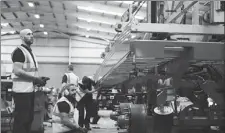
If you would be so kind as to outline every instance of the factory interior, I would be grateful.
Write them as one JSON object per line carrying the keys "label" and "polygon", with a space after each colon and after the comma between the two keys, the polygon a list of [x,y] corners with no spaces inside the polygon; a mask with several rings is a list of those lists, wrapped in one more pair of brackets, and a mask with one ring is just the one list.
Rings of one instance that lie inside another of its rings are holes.
{"label": "factory interior", "polygon": [[177,1],[87,1],[62,0],[1,0],[1,125],[1,133],[225,133],[225,91],[224,82],[225,74],[224,69],[225,53],[224,19],[225,1],[212,0],[190,1],[183,0]]}

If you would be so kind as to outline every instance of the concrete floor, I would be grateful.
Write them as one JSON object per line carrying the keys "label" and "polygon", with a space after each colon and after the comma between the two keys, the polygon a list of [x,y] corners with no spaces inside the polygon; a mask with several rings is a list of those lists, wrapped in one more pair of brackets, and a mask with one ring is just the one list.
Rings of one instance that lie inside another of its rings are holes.
{"label": "concrete floor", "polygon": [[[92,130],[87,133],[118,133],[117,128],[115,125],[116,122],[112,120],[109,118],[111,111],[107,110],[101,110],[100,109],[99,114],[101,117],[98,123],[99,124],[91,124],[91,126]],[[43,133],[52,133],[52,127],[51,129],[50,123],[45,123],[47,122],[43,123],[47,126],[45,126],[45,132]]]}

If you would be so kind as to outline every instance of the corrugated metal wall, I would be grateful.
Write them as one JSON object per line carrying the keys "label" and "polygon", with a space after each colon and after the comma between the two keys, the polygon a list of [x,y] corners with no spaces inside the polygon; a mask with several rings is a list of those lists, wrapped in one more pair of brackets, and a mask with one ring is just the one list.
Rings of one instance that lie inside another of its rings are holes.
{"label": "corrugated metal wall", "polygon": [[[52,87],[52,86],[56,87],[60,87],[61,85],[62,77],[67,70],[67,68],[68,64],[50,64],[42,63],[40,64],[39,65],[39,75],[42,76],[46,76],[51,78],[49,82],[48,80],[47,86]],[[81,80],[83,76],[89,76],[93,75],[96,71],[98,69],[99,65],[91,64],[73,64],[74,66],[74,72]]]}
{"label": "corrugated metal wall", "polygon": [[[63,74],[67,71],[67,66],[69,63],[69,39],[54,39],[40,38],[36,38],[34,43],[32,46],[33,51],[36,55],[39,63],[39,72],[40,76],[47,76],[51,78],[47,85],[49,86],[60,87]],[[100,58],[101,53],[104,52],[105,47],[104,41],[96,40],[92,40],[88,38],[82,38],[76,37],[71,40],[71,63],[74,64],[75,69],[75,73],[81,78],[85,75],[90,76],[94,74],[98,68],[103,59]],[[1,42],[1,75],[7,75],[11,74],[12,70],[12,66],[11,55],[12,51],[19,45],[21,44],[21,39],[17,36],[13,37],[9,37],[5,36],[7,37],[2,37]]]}

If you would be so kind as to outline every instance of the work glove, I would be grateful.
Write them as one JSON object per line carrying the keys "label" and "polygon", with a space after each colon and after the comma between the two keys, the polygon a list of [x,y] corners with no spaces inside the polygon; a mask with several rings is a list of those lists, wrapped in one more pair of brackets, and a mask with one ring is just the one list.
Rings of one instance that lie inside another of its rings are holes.
{"label": "work glove", "polygon": [[48,77],[41,77],[43,81],[44,80],[45,83],[41,85],[44,86],[46,85],[48,80],[50,80],[50,78]]}
{"label": "work glove", "polygon": [[39,87],[42,87],[46,85],[47,80],[51,79],[48,77],[37,77],[34,82],[34,86],[35,85]]}
{"label": "work glove", "polygon": [[41,79],[45,81],[45,82],[51,79],[48,77],[41,77]]}
{"label": "work glove", "polygon": [[79,128],[80,132],[83,133],[88,133],[88,130],[85,128]]}
{"label": "work glove", "polygon": [[36,77],[33,83],[35,83],[33,84],[39,86],[45,84],[46,82],[41,78],[43,77]]}

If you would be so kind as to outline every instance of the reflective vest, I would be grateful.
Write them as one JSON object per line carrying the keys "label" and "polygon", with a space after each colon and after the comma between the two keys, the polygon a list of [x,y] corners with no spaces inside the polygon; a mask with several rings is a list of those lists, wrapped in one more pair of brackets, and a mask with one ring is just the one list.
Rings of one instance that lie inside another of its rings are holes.
{"label": "reflective vest", "polygon": [[[80,89],[78,85],[79,77],[74,74],[75,73],[69,72],[71,73],[65,73],[65,74],[67,77],[67,84],[74,84],[76,87],[76,99],[78,103],[84,96],[86,94],[82,91]],[[67,95],[69,93],[68,90],[65,90],[63,93],[63,95]]]}
{"label": "reflective vest", "polygon": [[60,133],[72,130],[66,126],[65,125],[61,123],[61,118],[59,116],[60,113],[58,107],[57,103],[62,102],[64,101],[68,103],[70,107],[70,110],[68,115],[69,117],[69,119],[72,123],[77,124],[75,120],[75,119],[79,117],[77,117],[78,113],[75,113],[75,110],[71,102],[65,97],[61,97],[57,102],[55,105],[53,109],[53,113],[52,117],[53,123],[52,125],[53,133]]}
{"label": "reflective vest", "polygon": [[65,74],[67,77],[67,83],[71,84],[75,84],[73,85],[78,86],[78,79],[79,81],[78,75],[77,77],[74,73],[70,72],[71,73],[65,73]]}
{"label": "reflective vest", "polygon": [[[18,93],[26,93],[33,92],[34,90],[33,82],[32,80],[28,80],[17,76],[14,74],[14,70],[13,69],[12,76],[13,84],[12,91]],[[37,61],[35,55],[32,55],[34,56],[34,60],[33,60],[32,56],[29,51],[25,48],[22,46],[18,46],[18,47],[23,53],[25,57],[25,61],[22,68],[23,70],[33,76],[38,76],[38,66]],[[36,66],[35,68],[35,64],[36,62]],[[12,54],[13,55],[14,51]],[[35,60],[35,62],[33,61]]]}

